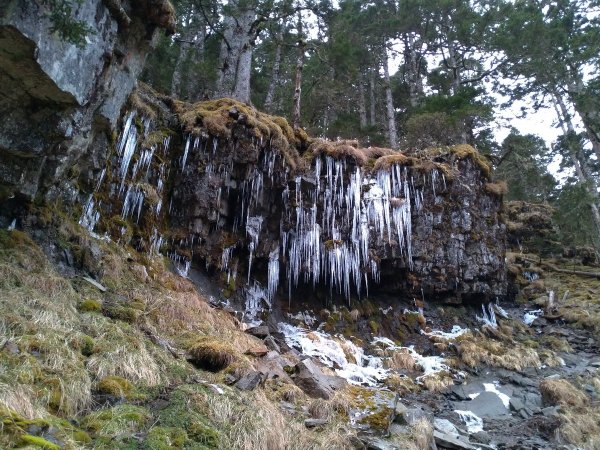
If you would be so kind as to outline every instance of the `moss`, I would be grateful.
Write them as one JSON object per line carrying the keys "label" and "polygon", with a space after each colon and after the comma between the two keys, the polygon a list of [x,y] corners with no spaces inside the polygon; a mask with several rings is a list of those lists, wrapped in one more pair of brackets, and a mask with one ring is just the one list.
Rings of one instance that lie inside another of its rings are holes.
{"label": "moss", "polygon": [[84,336],[81,336],[79,344],[80,344],[80,350],[83,356],[90,356],[94,353],[95,349],[95,342],[93,338],[87,335],[82,335]]}
{"label": "moss", "polygon": [[132,393],[133,385],[129,381],[121,377],[117,376],[108,376],[99,381],[97,385],[97,391],[103,394],[110,395],[116,397],[126,398]]}
{"label": "moss", "polygon": [[78,431],[73,432],[73,439],[77,442],[84,444],[88,444],[92,442],[92,439],[88,433],[82,430],[78,430]]}
{"label": "moss", "polygon": [[336,159],[347,158],[352,158],[357,165],[362,166],[366,165],[369,159],[365,149],[359,148],[358,141],[349,140],[329,141],[322,139],[315,139],[308,148],[308,150],[304,156],[308,161],[312,161],[316,156],[325,155]]}
{"label": "moss", "polygon": [[457,158],[462,159],[468,158],[472,160],[481,170],[485,176],[485,177],[489,179],[491,175],[491,166],[488,160],[474,148],[472,146],[465,144],[462,144],[449,147],[450,153],[454,154]]}
{"label": "moss", "polygon": [[[296,146],[300,144],[297,139],[295,134],[285,119],[264,114],[245,104],[228,98],[199,102],[192,105],[177,101],[173,102],[174,112],[179,115],[185,131],[199,137],[206,132],[212,136],[224,139],[230,139],[234,129],[244,128],[249,135],[258,140],[269,142],[272,148],[280,152],[290,168],[295,169],[300,161]],[[239,151],[243,151],[244,146],[242,141],[239,141]],[[246,147],[252,146],[249,142]]]}
{"label": "moss", "polygon": [[167,450],[172,448],[179,449],[183,448],[188,438],[187,433],[182,428],[166,427],[159,427],[153,427],[148,433],[145,444],[148,449],[157,450]]}
{"label": "moss", "polygon": [[142,429],[149,422],[151,415],[147,409],[139,406],[124,404],[113,407],[97,411],[85,416],[81,422],[82,427],[90,431],[98,436],[105,436],[110,437],[127,433],[135,433]]}
{"label": "moss", "polygon": [[21,436],[20,440],[22,445],[27,446],[32,446],[46,450],[61,450],[61,447],[41,437],[27,434]]}
{"label": "moss", "polygon": [[379,332],[379,324],[373,320],[372,320],[368,322],[370,328],[373,334],[378,334]]}
{"label": "moss", "polygon": [[102,304],[100,301],[93,299],[88,298],[79,303],[78,307],[79,311],[84,312],[100,312],[102,308]]}
{"label": "moss", "polygon": [[159,412],[158,418],[160,426],[168,428],[179,428],[185,430],[189,439],[210,448],[218,448],[219,440],[219,433],[210,423],[205,415],[207,394],[205,390],[202,386],[192,385],[182,385],[173,392],[169,400],[169,406]]}
{"label": "moss", "polygon": [[383,430],[387,430],[390,424],[392,417],[393,409],[388,407],[383,407],[381,410],[366,416],[359,421],[359,423],[367,425],[374,429]]}

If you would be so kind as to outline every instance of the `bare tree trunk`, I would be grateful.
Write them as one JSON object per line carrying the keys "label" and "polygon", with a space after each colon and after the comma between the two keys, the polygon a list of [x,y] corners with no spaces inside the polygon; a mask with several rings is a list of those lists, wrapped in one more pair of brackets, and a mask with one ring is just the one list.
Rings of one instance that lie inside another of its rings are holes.
{"label": "bare tree trunk", "polygon": [[410,103],[412,107],[417,107],[424,95],[423,83],[422,81],[420,63],[420,58],[417,51],[417,41],[413,33],[407,33],[404,38],[405,56],[405,63],[407,67],[408,75],[407,79],[409,87],[409,93]]}
{"label": "bare tree trunk", "polygon": [[[199,63],[204,60],[204,52],[207,34],[206,23],[202,21],[199,26],[199,29],[195,37],[193,46],[190,50],[193,60]],[[206,92],[206,84],[199,85],[197,77],[193,76],[187,76],[187,97],[191,102],[201,98],[202,91]]]}
{"label": "bare tree trunk", "polygon": [[[569,154],[579,180],[586,188],[588,194],[592,200],[590,204],[592,215],[596,230],[596,235],[597,245],[600,244],[600,209],[598,205],[600,198],[598,194],[598,186],[585,157],[582,154],[581,148],[574,148],[573,141],[569,139],[568,144]],[[576,132],[569,112],[562,98],[555,92],[552,93],[554,107],[557,113],[558,119],[564,134],[566,137],[575,136]]]}
{"label": "bare tree trunk", "polygon": [[282,50],[283,38],[280,32],[276,37],[276,46],[272,70],[271,78],[267,93],[264,104],[264,109],[268,112],[272,112],[273,101],[276,87],[277,87],[279,83],[280,71],[280,67]]}
{"label": "bare tree trunk", "polygon": [[248,103],[250,102],[250,84],[251,64],[256,34],[256,9],[252,7],[238,8],[236,16],[225,16],[223,38],[221,45],[220,58],[221,64],[217,86],[217,96],[231,97],[237,100]]}
{"label": "bare tree trunk", "polygon": [[376,97],[375,92],[376,84],[375,73],[375,69],[371,68],[369,71],[369,121],[371,126],[376,125],[376,106],[375,101]]}
{"label": "bare tree trunk", "polygon": [[388,131],[390,147],[396,150],[397,146],[397,134],[395,116],[395,109],[394,109],[389,70],[387,49],[384,44],[382,55],[382,62],[384,70],[384,76],[386,100],[386,108],[388,124]]}
{"label": "bare tree trunk", "polygon": [[178,41],[179,47],[179,51],[173,73],[171,87],[171,95],[178,98],[182,98],[181,88],[183,72],[183,65],[187,58],[188,58],[194,35],[194,14],[192,11],[185,21],[187,25],[183,27],[183,30],[180,40]]}
{"label": "bare tree trunk", "polygon": [[297,28],[298,38],[298,54],[296,68],[293,104],[292,121],[294,130],[300,129],[301,107],[302,74],[303,73],[305,46],[302,24],[302,16],[300,11],[298,14]]}
{"label": "bare tree trunk", "polygon": [[358,83],[358,87],[359,95],[358,99],[359,103],[359,112],[360,128],[362,129],[366,128],[367,124],[367,120],[366,101],[365,95],[364,76],[362,70],[359,74]]}

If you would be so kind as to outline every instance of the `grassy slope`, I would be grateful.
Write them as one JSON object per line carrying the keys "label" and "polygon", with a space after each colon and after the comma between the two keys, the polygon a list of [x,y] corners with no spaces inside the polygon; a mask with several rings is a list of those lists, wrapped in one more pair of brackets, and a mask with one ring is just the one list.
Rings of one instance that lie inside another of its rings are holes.
{"label": "grassy slope", "polygon": [[[242,392],[221,383],[227,371],[245,372],[256,362],[242,353],[259,342],[241,331],[234,318],[223,312],[211,309],[189,282],[170,273],[160,258],[151,259],[108,243],[101,243],[102,257],[97,263],[105,274],[100,281],[110,288],[105,294],[79,277],[66,279],[55,271],[40,248],[23,232],[1,230],[0,235],[0,440],[0,448],[108,448],[112,449],[145,448],[152,449],[181,448],[190,449],[223,448],[275,449],[284,448],[349,448],[352,432],[341,424],[346,406],[339,399],[325,403],[321,413],[331,419],[331,424],[319,432],[307,431],[301,419],[281,413],[278,402],[282,399],[310,406],[311,401],[294,386],[269,381],[264,388],[250,393]],[[227,348],[235,362],[224,371],[213,373],[196,369],[183,357],[187,349],[212,338],[228,343]],[[69,233],[79,233],[74,240],[81,247],[93,244],[76,226],[68,226]],[[225,394],[219,394],[207,383],[219,383]]]}

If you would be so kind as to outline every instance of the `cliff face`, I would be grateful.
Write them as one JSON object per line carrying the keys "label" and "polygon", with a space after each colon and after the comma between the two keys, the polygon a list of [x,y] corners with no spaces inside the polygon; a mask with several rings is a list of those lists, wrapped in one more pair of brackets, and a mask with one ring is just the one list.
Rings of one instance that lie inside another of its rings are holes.
{"label": "cliff face", "polygon": [[505,259],[505,227],[500,220],[501,196],[496,186],[489,182],[489,166],[470,146],[431,149],[409,156],[379,148],[362,149],[353,141],[330,142],[310,139],[292,130],[284,119],[265,115],[228,99],[189,105],[167,99],[160,99],[147,90],[136,93],[138,108],[123,117],[123,128],[101,186],[86,208],[82,223],[99,233],[107,232],[148,252],[163,251],[185,272],[193,261],[221,272],[227,298],[238,289],[245,292],[246,306],[257,309],[271,302],[278,292],[283,298],[303,299],[304,289],[318,290],[327,296],[348,300],[379,292],[410,298],[436,298],[448,301],[487,301],[506,294]]}
{"label": "cliff face", "polygon": [[[73,188],[59,192],[57,181],[63,183],[69,175],[67,171],[77,164],[77,171],[84,175],[81,180],[90,180],[106,156],[112,130],[118,120],[121,108],[134,87],[155,29],[159,25],[172,30],[173,17],[165,6],[138,4],[144,2],[104,2],[100,0],[89,0],[75,6],[72,18],[85,22],[93,30],[87,35],[85,45],[77,46],[63,41],[51,31],[52,25],[48,17],[49,10],[42,3],[31,0],[9,0],[0,4],[0,115],[3,119],[0,124],[0,184],[5,196],[20,195],[32,198],[38,193],[49,198],[66,195],[68,202],[75,202],[76,192]],[[104,4],[120,5],[122,14],[112,13]]]}
{"label": "cliff face", "polygon": [[317,292],[320,298],[364,298],[378,290],[394,296],[461,301],[486,301],[506,293],[504,258],[506,229],[499,219],[501,195],[489,180],[489,167],[477,152],[467,146],[428,150],[408,156],[379,148],[363,149],[354,141],[331,142],[309,139],[304,132],[294,132],[283,118],[270,116],[228,99],[189,105],[159,95],[144,87],[130,96],[156,26],[172,30],[172,10],[164,0],[120,2],[93,0],[79,5],[73,15],[94,27],[81,48],[62,41],[49,31],[51,26],[39,2],[13,0],[0,6],[0,127],[0,193],[6,201],[1,215],[16,217],[24,199],[62,204],[78,213],[82,226],[143,251],[167,254],[184,273],[193,261],[222,272],[226,298],[236,292],[257,310],[276,296],[302,298],[305,288]]}

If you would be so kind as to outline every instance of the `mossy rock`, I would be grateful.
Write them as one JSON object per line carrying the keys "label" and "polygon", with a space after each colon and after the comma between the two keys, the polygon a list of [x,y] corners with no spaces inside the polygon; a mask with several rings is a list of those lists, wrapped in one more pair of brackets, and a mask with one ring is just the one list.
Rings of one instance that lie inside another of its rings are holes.
{"label": "mossy rock", "polygon": [[88,298],[79,303],[78,307],[79,311],[84,312],[100,312],[102,309],[102,304],[100,301],[93,299]]}
{"label": "mossy rock", "polygon": [[61,446],[53,443],[41,437],[28,434],[20,436],[20,442],[22,446],[32,446],[36,448],[40,448],[46,450],[61,450]]}
{"label": "mossy rock", "polygon": [[100,380],[97,385],[96,389],[99,393],[115,397],[124,398],[128,398],[133,390],[133,386],[130,381],[118,376],[107,376]]}

